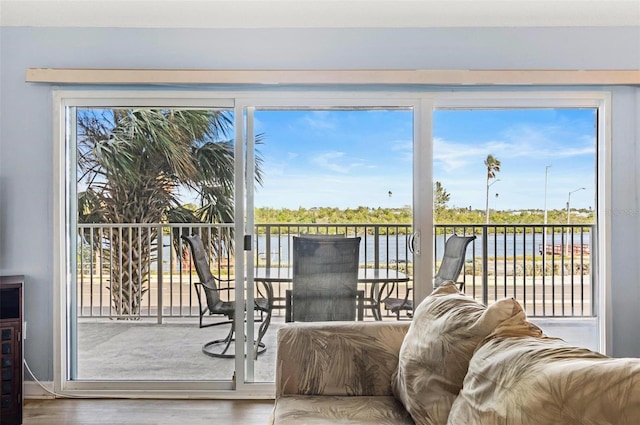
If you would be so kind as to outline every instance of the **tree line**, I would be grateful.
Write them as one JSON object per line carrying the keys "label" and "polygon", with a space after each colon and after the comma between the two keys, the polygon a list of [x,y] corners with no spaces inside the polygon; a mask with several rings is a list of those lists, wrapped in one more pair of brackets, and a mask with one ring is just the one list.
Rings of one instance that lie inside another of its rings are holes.
{"label": "tree line", "polygon": [[[362,206],[355,208],[340,209],[333,207],[301,208],[295,209],[261,207],[254,210],[256,224],[276,224],[280,223],[303,224],[412,224],[413,214],[411,206],[406,206],[399,208],[371,208]],[[434,224],[481,224],[485,222],[485,211],[480,209],[458,208],[434,204]],[[491,210],[491,224],[506,225],[531,224],[542,224],[544,220],[544,211],[540,209],[529,209],[525,210]],[[588,225],[595,223],[595,217],[593,211],[588,209],[571,209],[571,223]],[[562,225],[567,223],[566,209],[547,211],[547,224],[552,225]]]}

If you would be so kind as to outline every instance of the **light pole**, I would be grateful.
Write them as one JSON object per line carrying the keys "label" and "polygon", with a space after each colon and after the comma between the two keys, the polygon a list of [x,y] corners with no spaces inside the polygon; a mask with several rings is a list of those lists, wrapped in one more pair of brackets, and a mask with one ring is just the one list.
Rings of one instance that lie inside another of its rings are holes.
{"label": "light pole", "polygon": [[548,172],[549,168],[553,165],[546,165],[545,168],[544,196],[544,221],[542,243],[542,254],[543,270],[545,269],[546,259],[546,243],[548,214],[547,213],[547,192]]}
{"label": "light pole", "polygon": [[570,251],[569,239],[570,227],[569,229],[570,223],[570,202],[572,193],[578,192],[578,191],[587,189],[585,187],[581,187],[581,188],[576,189],[568,193],[567,210],[567,238],[566,243],[567,251],[567,255],[569,255]]}
{"label": "light pole", "polygon": [[545,174],[544,195],[544,217],[545,231],[544,233],[546,234],[547,214],[547,190],[548,172],[549,168],[553,165],[547,165],[545,168]]}
{"label": "light pole", "polygon": [[488,202],[489,196],[489,188],[494,184],[500,181],[500,179],[497,179],[487,185],[486,198],[486,224],[489,224],[489,200]]}

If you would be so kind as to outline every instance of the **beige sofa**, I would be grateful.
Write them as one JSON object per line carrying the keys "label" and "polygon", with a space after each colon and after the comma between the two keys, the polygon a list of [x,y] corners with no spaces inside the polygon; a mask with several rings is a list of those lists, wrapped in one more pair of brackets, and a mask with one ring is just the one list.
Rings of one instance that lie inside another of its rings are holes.
{"label": "beige sofa", "polygon": [[453,284],[446,284],[437,289],[418,306],[412,322],[371,322],[297,323],[288,325],[278,331],[276,383],[276,402],[269,422],[274,425],[303,424],[418,424],[431,425],[512,424],[533,425],[584,424],[611,424],[630,425],[640,423],[640,359],[612,359],[586,349],[570,346],[562,340],[545,336],[538,327],[528,322],[519,304],[512,299],[500,300],[487,308],[459,292]]}

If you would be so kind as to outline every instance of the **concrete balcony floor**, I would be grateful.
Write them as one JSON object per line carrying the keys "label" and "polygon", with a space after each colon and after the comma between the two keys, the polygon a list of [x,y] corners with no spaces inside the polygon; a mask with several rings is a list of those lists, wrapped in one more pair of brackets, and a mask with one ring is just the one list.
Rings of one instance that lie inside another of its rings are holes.
{"label": "concrete balcony floor", "polygon": [[[202,328],[198,327],[197,318],[168,319],[161,325],[149,320],[133,321],[120,321],[104,319],[80,319],[78,325],[78,380],[174,381],[191,380],[198,381],[231,380],[234,372],[235,360],[229,359],[213,358],[202,353],[201,348],[205,342],[225,337],[229,325]],[[540,326],[547,335],[564,339],[568,343],[596,350],[598,345],[596,318],[563,318],[543,319],[529,318],[532,322]],[[282,316],[275,316],[264,338],[267,348],[266,352],[259,356],[254,366],[254,382],[273,382],[275,372],[276,332],[284,323]],[[384,319],[395,321],[395,317]]]}

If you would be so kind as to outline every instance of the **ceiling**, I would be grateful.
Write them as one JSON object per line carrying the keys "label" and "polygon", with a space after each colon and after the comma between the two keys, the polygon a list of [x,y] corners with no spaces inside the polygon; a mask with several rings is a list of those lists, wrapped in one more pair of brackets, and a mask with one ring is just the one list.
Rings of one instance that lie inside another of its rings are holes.
{"label": "ceiling", "polygon": [[6,26],[127,27],[186,28],[415,28],[438,27],[512,27],[557,26],[640,26],[640,0],[38,0],[0,0],[0,25]]}

